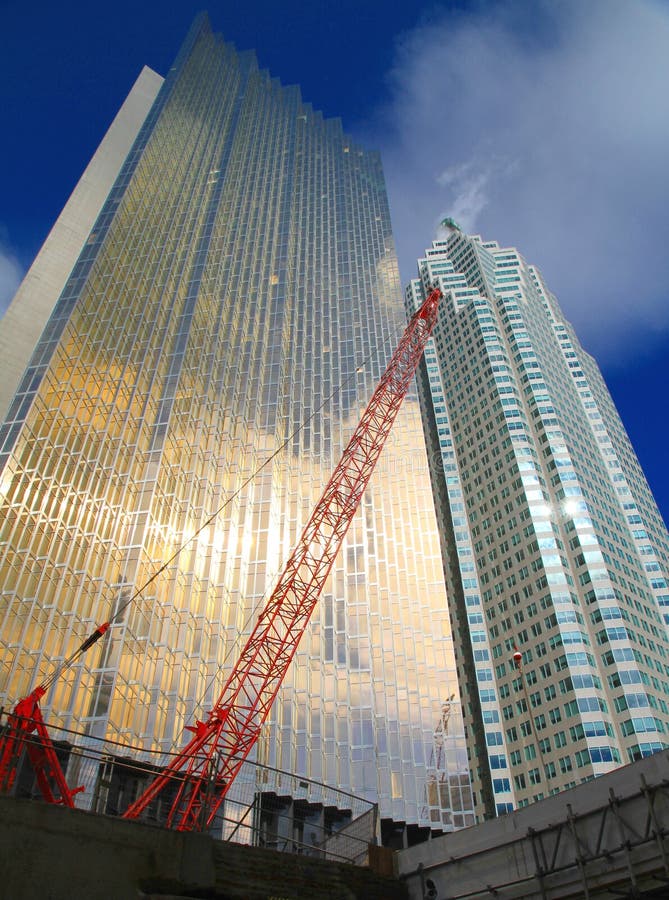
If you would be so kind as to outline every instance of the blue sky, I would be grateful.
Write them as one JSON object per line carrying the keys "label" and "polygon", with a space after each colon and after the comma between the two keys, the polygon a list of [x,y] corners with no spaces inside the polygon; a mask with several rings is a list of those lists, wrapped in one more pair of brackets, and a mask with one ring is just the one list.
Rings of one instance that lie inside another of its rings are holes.
{"label": "blue sky", "polygon": [[[304,97],[328,116],[341,116],[346,130],[383,154],[402,276],[408,278],[443,215],[454,215],[468,229],[516,247],[541,268],[587,348],[597,357],[663,512],[669,519],[669,476],[666,471],[669,304],[669,5],[663,0],[526,0],[444,2],[359,0],[320,2],[248,0],[243,4],[211,2],[207,7],[214,28],[242,49],[256,49],[260,63],[287,84],[299,83]],[[0,3],[0,104],[4,139],[0,145],[0,309],[29,264],[143,64],[164,75],[201,3],[116,0],[113,5],[5,1]]]}

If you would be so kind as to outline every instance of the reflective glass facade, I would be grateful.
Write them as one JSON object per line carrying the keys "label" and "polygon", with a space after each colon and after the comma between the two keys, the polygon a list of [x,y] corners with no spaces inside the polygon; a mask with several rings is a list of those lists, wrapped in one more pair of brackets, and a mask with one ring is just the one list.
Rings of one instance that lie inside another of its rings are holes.
{"label": "reflective glass facade", "polygon": [[421,374],[421,396],[444,553],[478,814],[502,814],[669,745],[668,534],[595,361],[584,351],[536,267],[528,266],[517,251],[454,230],[448,240],[435,241],[419,264],[420,277],[406,288],[406,305],[412,311],[433,282],[440,283],[446,295]]}
{"label": "reflective glass facade", "polygon": [[[220,506],[223,512],[142,593],[83,660],[55,684],[43,703],[46,720],[132,745],[165,750],[182,743],[182,728],[212,705],[257,611],[306,521],[405,325],[381,162],[347,138],[338,120],[327,120],[258,67],[253,53],[238,53],[198,18],[153,105],[84,246],[26,371],[0,435],[2,516],[0,552],[1,693],[6,705],[25,694],[161,567]],[[446,830],[473,822],[473,807],[437,528],[417,394],[408,396],[257,750],[260,760],[379,801],[383,818]]]}

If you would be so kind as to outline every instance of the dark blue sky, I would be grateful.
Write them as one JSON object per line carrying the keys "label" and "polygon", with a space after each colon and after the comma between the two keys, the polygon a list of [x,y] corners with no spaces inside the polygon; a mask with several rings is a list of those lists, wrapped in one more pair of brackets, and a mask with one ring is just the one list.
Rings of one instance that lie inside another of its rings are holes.
{"label": "dark blue sky", "polygon": [[[657,131],[656,122],[667,120],[666,77],[658,60],[669,59],[669,19],[658,0],[568,1],[450,2],[341,0],[337,3],[249,0],[243,4],[210,3],[207,7],[213,27],[241,49],[256,49],[260,63],[287,84],[300,83],[304,98],[329,116],[341,116],[346,130],[383,151],[403,277],[432,238],[438,216],[457,211],[487,238],[515,245],[543,271],[588,348],[596,354],[665,518],[669,519],[669,489],[664,446],[669,438],[664,390],[669,374],[669,273],[665,243],[669,233],[667,179],[656,178],[669,157],[669,131]],[[29,264],[144,63],[164,75],[201,3],[116,0],[114,4],[0,2],[0,103],[3,139],[0,154],[0,289]],[[610,61],[618,46],[633,68],[619,85],[612,80]],[[629,158],[653,185],[634,183]],[[468,190],[449,193],[454,171]],[[542,142],[552,123],[542,117],[545,106],[559,129]],[[643,143],[628,146],[631,132]]]}
{"label": "dark blue sky", "polygon": [[159,3],[154,0],[120,0],[103,5],[80,2],[49,3],[42,0],[30,4],[0,0],[0,104],[5,134],[0,171],[0,237],[14,249],[22,265],[28,265],[144,63],[164,75],[171,64],[196,13],[206,8],[214,29],[241,49],[256,49],[260,63],[287,84],[299,83],[305,99],[329,116],[341,116],[348,131],[360,125],[386,92],[385,81],[397,35],[429,17],[433,4],[347,0],[328,3],[299,0],[248,0],[244,3],[198,2]]}

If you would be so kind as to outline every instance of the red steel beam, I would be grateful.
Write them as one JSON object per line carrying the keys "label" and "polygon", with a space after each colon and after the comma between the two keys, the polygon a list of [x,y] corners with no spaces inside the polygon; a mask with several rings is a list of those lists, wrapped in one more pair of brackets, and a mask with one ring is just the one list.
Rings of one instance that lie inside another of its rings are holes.
{"label": "red steel beam", "polygon": [[232,782],[256,742],[307,625],[412,380],[435,323],[441,291],[435,287],[411,319],[357,427],[314,510],[269,599],[259,617],[217,701],[206,719],[188,727],[194,736],[124,814],[124,818],[135,819],[171,784],[180,783],[168,815],[168,826],[181,830],[193,830],[210,826]]}

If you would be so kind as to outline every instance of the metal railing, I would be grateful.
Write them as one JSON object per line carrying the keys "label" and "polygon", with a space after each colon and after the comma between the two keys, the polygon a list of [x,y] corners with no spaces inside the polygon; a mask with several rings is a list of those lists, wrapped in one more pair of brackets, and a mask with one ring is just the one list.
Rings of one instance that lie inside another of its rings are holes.
{"label": "metal railing", "polygon": [[[204,830],[217,839],[361,865],[367,865],[369,844],[377,843],[378,806],[370,801],[312,780],[247,760],[231,785],[212,825]],[[148,751],[128,745],[50,726],[48,730],[69,788],[83,788],[75,797],[75,807],[103,815],[120,816],[169,761],[170,753]],[[17,766],[17,774],[10,793],[17,797],[41,800],[42,795],[25,748]],[[174,778],[174,790],[152,802],[139,821],[166,827],[167,811],[187,775],[177,774]],[[33,734],[27,739],[39,749],[40,738]],[[5,731],[0,710],[0,742]],[[203,808],[202,823],[207,821],[206,803]]]}

